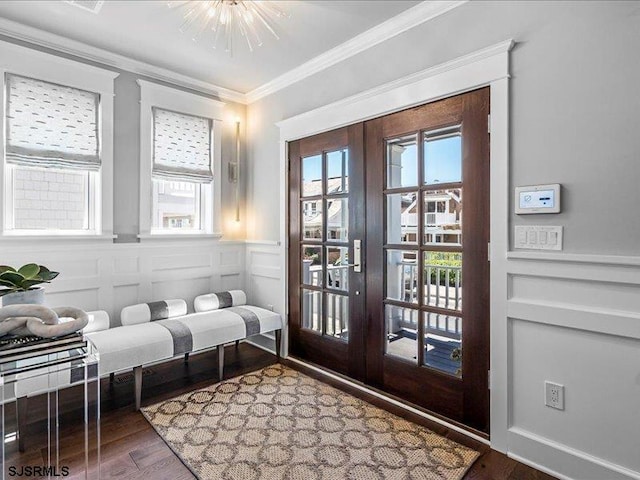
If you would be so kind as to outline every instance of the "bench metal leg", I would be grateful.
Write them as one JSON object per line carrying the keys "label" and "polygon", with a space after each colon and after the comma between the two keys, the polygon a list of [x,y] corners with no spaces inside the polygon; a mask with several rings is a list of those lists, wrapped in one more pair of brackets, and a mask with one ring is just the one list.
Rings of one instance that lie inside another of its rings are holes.
{"label": "bench metal leg", "polygon": [[237,350],[239,347],[240,340],[236,340],[235,342],[235,346]]}
{"label": "bench metal leg", "polygon": [[189,359],[189,352],[187,352],[186,354],[185,352],[184,358],[184,362],[187,363],[188,363]]}
{"label": "bench metal leg", "polygon": [[135,402],[135,410],[139,412],[141,404],[142,382],[142,366],[138,366],[133,368],[134,378]]}
{"label": "bench metal leg", "polygon": [[275,344],[277,361],[280,362],[281,340],[281,336],[282,332],[280,329],[275,331]]}
{"label": "bench metal leg", "polygon": [[110,373],[109,377],[109,381],[110,385],[113,385],[115,376],[115,373]]}
{"label": "bench metal leg", "polygon": [[217,346],[218,358],[218,375],[219,381],[223,381],[224,360],[224,345],[219,345]]}
{"label": "bench metal leg", "polygon": [[24,396],[17,399],[17,428],[18,446],[21,453],[25,451],[25,442],[27,431],[27,415],[28,397]]}

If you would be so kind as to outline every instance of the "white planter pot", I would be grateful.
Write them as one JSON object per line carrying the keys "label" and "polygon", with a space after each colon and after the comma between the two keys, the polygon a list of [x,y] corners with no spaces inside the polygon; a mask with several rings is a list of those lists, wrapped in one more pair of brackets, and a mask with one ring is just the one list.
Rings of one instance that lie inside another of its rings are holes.
{"label": "white planter pot", "polygon": [[19,304],[37,304],[41,305],[45,303],[45,290],[41,287],[35,287],[35,288],[25,291],[11,293],[0,297],[2,301],[3,306]]}

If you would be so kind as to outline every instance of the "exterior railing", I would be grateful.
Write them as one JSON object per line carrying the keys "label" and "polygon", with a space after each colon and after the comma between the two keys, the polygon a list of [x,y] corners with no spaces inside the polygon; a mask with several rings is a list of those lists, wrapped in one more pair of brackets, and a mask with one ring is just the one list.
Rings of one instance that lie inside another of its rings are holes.
{"label": "exterior railing", "polygon": [[[424,264],[423,292],[425,305],[454,310],[461,310],[462,304],[462,270],[460,266],[449,266]],[[439,335],[459,338],[462,328],[460,318],[454,314],[450,315],[430,313],[427,315],[426,334],[430,331]],[[400,262],[402,270],[402,284],[401,299],[406,302],[417,303],[418,287],[418,266],[415,261],[405,261]],[[403,309],[400,320],[404,325],[408,317],[410,323],[415,323],[409,315],[407,310]]]}
{"label": "exterior railing", "polygon": [[[347,338],[349,313],[348,306],[348,296],[330,293],[326,293],[326,304],[322,306],[322,295],[315,291],[305,291],[306,298],[305,303],[306,307],[303,313],[303,327],[319,332],[323,332],[322,319],[320,313],[324,311],[325,324],[324,329],[326,335],[342,338]],[[345,265],[328,265],[326,269],[327,280],[326,288],[348,291],[349,266]],[[303,284],[322,287],[322,265],[311,265],[310,261],[304,263],[303,278]]]}
{"label": "exterior railing", "polygon": [[[447,266],[426,264],[424,267],[424,303],[427,305],[456,310],[460,310],[462,302],[462,290],[461,275],[462,271],[460,266]],[[417,303],[418,281],[418,267],[415,261],[403,261],[399,263],[402,267],[403,277],[401,297],[402,300],[410,303]]]}

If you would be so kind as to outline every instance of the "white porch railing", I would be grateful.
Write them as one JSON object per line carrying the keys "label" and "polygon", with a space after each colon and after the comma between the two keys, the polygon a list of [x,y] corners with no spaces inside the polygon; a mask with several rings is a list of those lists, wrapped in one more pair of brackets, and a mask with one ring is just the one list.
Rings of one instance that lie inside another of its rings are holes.
{"label": "white porch railing", "polygon": [[[348,296],[326,293],[326,304],[322,306],[322,292],[306,290],[303,293],[303,327],[319,332],[323,332],[322,323],[322,317],[324,316],[325,334],[346,339],[348,332],[349,317]],[[327,281],[326,288],[348,291],[348,283],[349,267],[345,265],[331,265],[326,267]],[[311,265],[311,261],[305,261],[303,271],[303,284],[323,287],[321,265]]]}
{"label": "white porch railing", "polygon": [[[434,265],[426,264],[424,274],[424,303],[427,305],[456,310],[461,310],[462,300],[461,267],[457,266],[448,266]],[[400,300],[411,303],[417,303],[418,281],[418,265],[413,261],[402,261],[400,264],[402,268],[402,287]]]}

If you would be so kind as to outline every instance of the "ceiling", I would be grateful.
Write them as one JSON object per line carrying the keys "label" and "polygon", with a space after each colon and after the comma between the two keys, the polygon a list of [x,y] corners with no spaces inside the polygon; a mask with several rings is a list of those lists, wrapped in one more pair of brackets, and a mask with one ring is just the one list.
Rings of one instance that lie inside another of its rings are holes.
{"label": "ceiling", "polygon": [[236,40],[232,57],[220,47],[212,49],[213,37],[193,41],[188,33],[181,33],[179,29],[183,21],[181,10],[168,8],[167,1],[135,0],[106,0],[98,15],[58,0],[41,1],[5,0],[0,3],[0,17],[67,38],[205,82],[243,93],[250,92],[308,61],[420,3],[416,0],[395,0],[381,1],[300,0],[274,1],[291,16],[277,20],[276,28],[280,39],[264,34],[264,45],[251,52]]}

